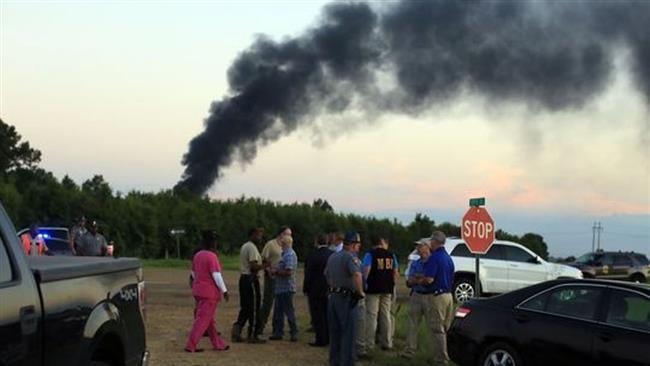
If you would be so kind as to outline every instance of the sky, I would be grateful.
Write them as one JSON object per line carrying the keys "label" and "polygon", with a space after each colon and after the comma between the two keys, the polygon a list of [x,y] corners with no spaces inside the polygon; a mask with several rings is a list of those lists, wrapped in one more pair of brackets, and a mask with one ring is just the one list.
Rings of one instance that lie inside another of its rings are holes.
{"label": "sky", "polygon": [[[260,147],[253,163],[231,165],[208,194],[218,200],[248,195],[284,202],[308,202],[325,197],[337,211],[393,218],[409,223],[417,212],[427,213],[434,221],[459,223],[471,197],[484,197],[498,228],[519,235],[530,232],[543,234],[553,256],[578,255],[591,250],[593,222],[600,221],[604,228],[600,242],[605,249],[640,251],[650,255],[650,194],[649,105],[632,86],[634,75],[628,71],[625,49],[615,59],[616,71],[604,93],[581,108],[550,113],[507,102],[497,104],[467,93],[414,117],[396,114],[379,115],[373,119],[356,112],[317,116],[314,122],[273,143]],[[130,1],[2,1],[0,7],[0,117],[43,153],[42,167],[61,177],[67,174],[79,182],[101,173],[117,191],[171,189],[183,172],[181,161],[191,139],[201,132],[211,103],[228,93],[227,71],[232,61],[262,33],[278,40],[300,34],[315,23],[325,2],[321,1]]]}

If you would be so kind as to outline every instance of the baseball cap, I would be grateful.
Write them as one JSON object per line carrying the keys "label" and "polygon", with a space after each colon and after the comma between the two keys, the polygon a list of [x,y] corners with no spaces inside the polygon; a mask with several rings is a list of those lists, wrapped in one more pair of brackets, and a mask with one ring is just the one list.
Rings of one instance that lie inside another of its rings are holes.
{"label": "baseball cap", "polygon": [[345,243],[360,243],[360,239],[359,234],[355,231],[349,231],[345,233],[344,240]]}
{"label": "baseball cap", "polygon": [[428,245],[430,242],[431,238],[430,237],[426,237],[418,240],[414,241],[414,243],[416,246],[421,245]]}

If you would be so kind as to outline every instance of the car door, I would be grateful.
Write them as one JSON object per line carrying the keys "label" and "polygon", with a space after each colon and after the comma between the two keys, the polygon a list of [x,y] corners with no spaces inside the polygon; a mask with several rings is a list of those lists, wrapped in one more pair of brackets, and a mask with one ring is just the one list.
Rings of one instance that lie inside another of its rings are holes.
{"label": "car door", "polygon": [[633,265],[631,258],[626,254],[620,253],[622,254],[614,254],[613,261],[611,269],[611,274],[612,278],[617,279],[625,279],[629,277],[629,272]]}
{"label": "car door", "polygon": [[[500,293],[507,292],[508,270],[507,264],[505,260],[505,255],[502,244],[494,244],[486,254],[480,257],[480,270],[481,283],[483,288],[483,292],[492,293]],[[473,273],[475,266],[475,255],[471,254],[466,244],[461,242],[456,245],[450,254],[455,261],[457,270],[462,267],[471,268]]]}
{"label": "car door", "polygon": [[519,305],[515,310],[515,325],[512,331],[513,335],[520,343],[524,355],[536,365],[543,366],[565,366],[592,365],[592,351],[593,335],[597,326],[596,317],[599,311],[599,306],[606,290],[605,286],[581,285],[573,285],[560,286],[530,299]]}
{"label": "car door", "polygon": [[639,292],[622,289],[611,288],[607,297],[605,311],[594,337],[594,356],[597,365],[622,365],[631,366],[650,365],[650,315],[650,297]]}
{"label": "car door", "polygon": [[482,280],[485,284],[485,291],[492,293],[503,293],[508,291],[509,269],[506,261],[504,245],[500,244],[493,244],[488,252],[484,255],[480,257],[480,267],[479,271],[484,271],[481,275]]}
{"label": "car door", "polygon": [[529,286],[547,280],[547,272],[548,270],[545,265],[534,256],[528,252],[518,247],[509,245],[510,246],[505,246],[505,250],[508,268],[508,290],[510,291]]}
{"label": "car door", "polygon": [[7,366],[19,365],[24,366],[41,365],[41,347],[39,333],[40,304],[34,282],[31,278],[25,278],[32,275],[26,269],[21,270],[17,265],[17,256],[23,253],[12,253],[9,248],[5,237],[0,236],[0,365]]}
{"label": "car door", "polygon": [[611,253],[607,253],[596,256],[595,260],[596,270],[596,277],[601,278],[612,278],[612,268],[614,260],[614,255]]}

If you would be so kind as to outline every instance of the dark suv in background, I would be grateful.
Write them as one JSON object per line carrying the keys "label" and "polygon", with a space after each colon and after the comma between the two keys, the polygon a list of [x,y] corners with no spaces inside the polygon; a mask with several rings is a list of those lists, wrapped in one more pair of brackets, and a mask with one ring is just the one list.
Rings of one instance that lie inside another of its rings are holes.
{"label": "dark suv in background", "polygon": [[646,255],[640,253],[630,252],[612,252],[599,251],[588,253],[581,256],[574,262],[568,264],[582,270],[584,278],[600,278],[622,280],[631,280],[629,281],[644,283],[650,278],[650,263]]}

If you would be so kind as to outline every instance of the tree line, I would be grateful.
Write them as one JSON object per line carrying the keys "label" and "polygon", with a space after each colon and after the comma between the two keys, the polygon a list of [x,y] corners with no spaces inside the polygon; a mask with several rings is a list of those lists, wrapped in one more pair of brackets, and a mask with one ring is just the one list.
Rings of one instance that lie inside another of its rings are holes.
{"label": "tree line", "polygon": [[[132,191],[125,194],[115,191],[100,174],[78,184],[68,176],[58,179],[51,173],[39,167],[41,152],[22,140],[16,129],[0,120],[0,200],[16,226],[22,228],[34,223],[50,226],[70,226],[82,215],[97,221],[104,235],[115,242],[117,252],[121,255],[149,258],[163,258],[167,252],[176,254],[176,239],[171,233],[171,229],[183,229],[185,233],[179,237],[181,257],[188,258],[194,250],[204,229],[214,230],[219,234],[222,251],[233,254],[246,239],[248,230],[255,226],[264,228],[269,240],[280,226],[289,225],[294,233],[294,248],[303,259],[313,247],[314,237],[319,233],[353,229],[359,231],[366,240],[371,232],[388,238],[394,251],[403,257],[412,250],[414,240],[430,235],[433,230],[441,230],[449,236],[460,237],[460,226],[446,222],[438,224],[425,214],[416,213],[412,222],[405,224],[395,219],[380,218],[355,214],[337,213],[327,200],[319,198],[310,203],[284,203],[244,196],[235,199],[217,200],[168,189],[157,192]],[[542,236],[530,232],[519,237],[499,229],[496,234],[497,238],[521,243],[542,257],[548,258],[547,246]],[[368,248],[370,243],[364,243],[364,248]]]}

